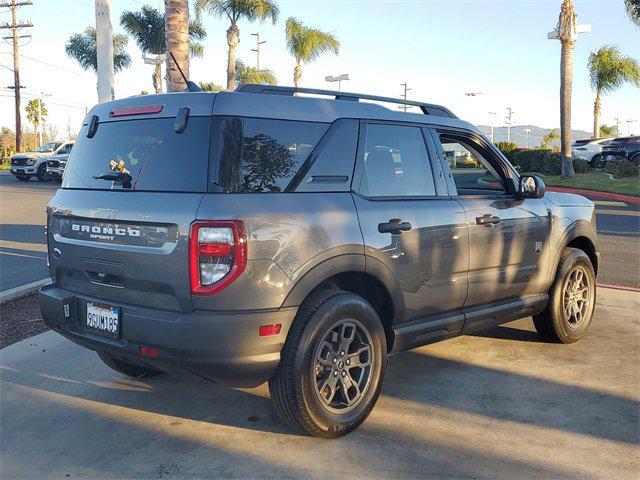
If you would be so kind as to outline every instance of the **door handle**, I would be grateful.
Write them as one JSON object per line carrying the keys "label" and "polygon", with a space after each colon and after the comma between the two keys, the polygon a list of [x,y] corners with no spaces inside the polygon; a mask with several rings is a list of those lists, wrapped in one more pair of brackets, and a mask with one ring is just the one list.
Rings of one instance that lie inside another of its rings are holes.
{"label": "door handle", "polygon": [[410,222],[404,222],[400,219],[390,219],[388,223],[378,223],[378,231],[381,233],[401,234],[405,231],[411,230],[412,226]]}
{"label": "door handle", "polygon": [[491,214],[486,214],[481,217],[476,217],[476,224],[479,225],[483,225],[487,227],[493,227],[494,225],[499,224],[501,220],[500,218],[496,216],[492,216]]}

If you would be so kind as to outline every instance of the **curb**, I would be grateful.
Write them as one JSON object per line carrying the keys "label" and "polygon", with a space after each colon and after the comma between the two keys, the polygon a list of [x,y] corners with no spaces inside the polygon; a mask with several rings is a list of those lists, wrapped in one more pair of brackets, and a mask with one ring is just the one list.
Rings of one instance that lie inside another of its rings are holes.
{"label": "curb", "polygon": [[51,283],[51,278],[46,278],[41,280],[20,286],[0,292],[0,304],[26,296],[38,290],[42,286]]}
{"label": "curb", "polygon": [[640,292],[640,288],[631,287],[600,283],[597,283],[597,287],[600,288],[604,288],[618,290],[634,292]]}
{"label": "curb", "polygon": [[640,204],[640,197],[636,197],[628,195],[597,191],[571,188],[547,186],[545,190],[551,191],[576,194],[583,195],[588,195],[599,198],[607,200],[614,200],[626,202],[631,203]]}

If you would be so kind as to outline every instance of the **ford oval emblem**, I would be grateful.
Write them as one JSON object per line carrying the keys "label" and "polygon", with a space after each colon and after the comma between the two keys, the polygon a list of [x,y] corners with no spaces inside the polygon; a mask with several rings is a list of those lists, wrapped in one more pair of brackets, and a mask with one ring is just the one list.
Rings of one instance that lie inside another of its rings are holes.
{"label": "ford oval emblem", "polygon": [[61,256],[61,251],[57,248],[53,248],[52,251],[52,256],[57,259],[59,259]]}

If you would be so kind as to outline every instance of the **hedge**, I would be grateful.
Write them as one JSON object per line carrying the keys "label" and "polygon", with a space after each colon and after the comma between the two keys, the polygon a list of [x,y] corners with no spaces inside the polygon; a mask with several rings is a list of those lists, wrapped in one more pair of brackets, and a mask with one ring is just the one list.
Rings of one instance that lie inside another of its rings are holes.
{"label": "hedge", "polygon": [[[541,173],[555,175],[560,175],[562,172],[562,155],[558,152],[547,149],[533,149],[529,150],[515,150],[506,155],[511,162],[520,171]],[[582,160],[574,159],[573,162],[575,173],[587,173],[590,169],[590,164]]]}

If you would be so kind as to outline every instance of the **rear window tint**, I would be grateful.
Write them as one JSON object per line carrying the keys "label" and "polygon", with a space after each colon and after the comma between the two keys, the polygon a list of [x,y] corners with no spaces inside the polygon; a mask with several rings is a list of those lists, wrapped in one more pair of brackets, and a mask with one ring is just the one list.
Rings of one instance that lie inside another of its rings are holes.
{"label": "rear window tint", "polygon": [[283,192],[291,180],[313,150],[327,129],[329,125],[324,123],[232,117],[214,117],[214,151],[211,172],[211,182],[229,192]]}
{"label": "rear window tint", "polygon": [[[86,136],[88,125],[83,127],[71,152],[64,176],[63,188],[100,189],[126,189],[144,191],[206,192],[211,117],[193,117],[188,120],[187,128],[181,133],[176,133],[174,129],[175,118],[147,119],[100,123],[93,139]],[[94,179],[99,175],[112,172],[112,162],[121,163],[133,178],[130,187],[106,180]]]}

